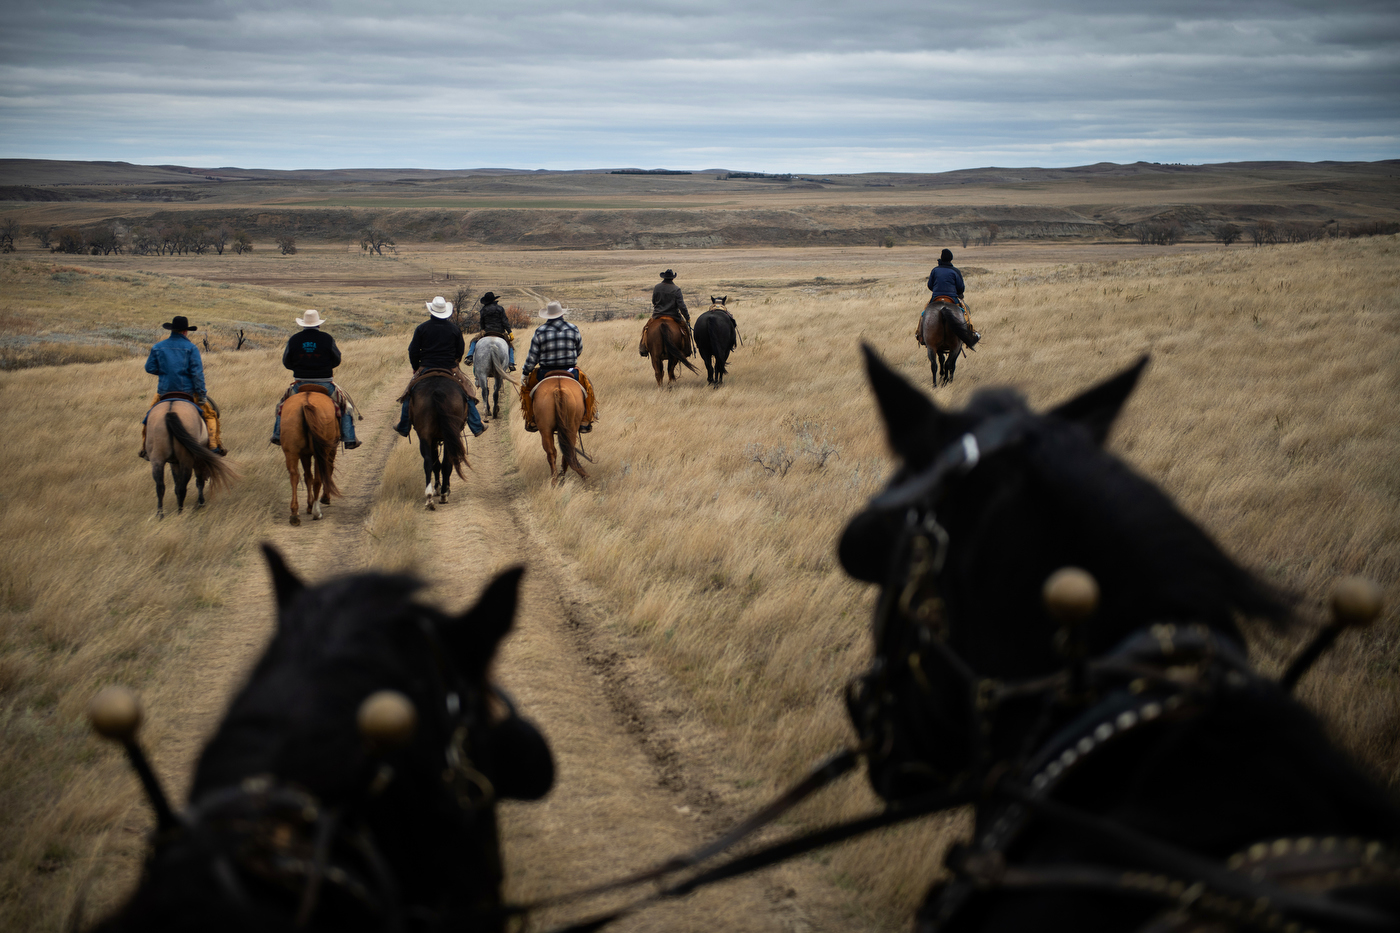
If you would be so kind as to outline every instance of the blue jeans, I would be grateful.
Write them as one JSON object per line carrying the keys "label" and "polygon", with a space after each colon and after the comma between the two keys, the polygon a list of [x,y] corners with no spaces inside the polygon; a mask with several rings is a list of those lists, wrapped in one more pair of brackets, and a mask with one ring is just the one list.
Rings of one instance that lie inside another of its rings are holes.
{"label": "blue jeans", "polygon": [[[479,436],[485,429],[474,400],[467,399],[467,412],[466,423],[473,436]],[[411,418],[410,411],[411,399],[406,399],[401,405],[401,415],[398,423],[395,427],[396,432],[407,438],[411,424]]]}
{"label": "blue jeans", "polygon": [[[515,354],[513,345],[507,342],[508,348],[509,366],[515,366]],[[467,355],[471,357],[474,353],[476,344],[482,338],[479,336],[472,339],[470,343]]]}

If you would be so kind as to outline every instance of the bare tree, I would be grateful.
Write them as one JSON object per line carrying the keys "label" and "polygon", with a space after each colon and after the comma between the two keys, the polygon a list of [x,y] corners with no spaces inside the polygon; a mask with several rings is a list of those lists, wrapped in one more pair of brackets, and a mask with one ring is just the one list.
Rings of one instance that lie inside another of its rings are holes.
{"label": "bare tree", "polygon": [[1217,225],[1214,231],[1215,238],[1224,245],[1229,246],[1239,239],[1243,231],[1236,225],[1229,223],[1222,223]]}
{"label": "bare tree", "polygon": [[367,251],[382,256],[384,247],[388,247],[395,252],[395,241],[384,231],[376,227],[372,226],[363,231],[360,245],[363,251]]}
{"label": "bare tree", "polygon": [[294,237],[290,235],[284,235],[277,238],[277,243],[282,255],[291,255],[297,252],[296,242]]}
{"label": "bare tree", "polygon": [[55,230],[53,226],[47,227],[36,227],[30,231],[30,236],[37,240],[42,249],[52,249],[52,240]]}
{"label": "bare tree", "polygon": [[52,251],[61,253],[76,254],[85,252],[86,248],[85,238],[78,228],[69,226],[57,231],[55,245],[51,247]]}
{"label": "bare tree", "polygon": [[1250,229],[1254,245],[1259,246],[1277,242],[1277,233],[1275,225],[1271,222],[1266,220],[1260,220]]}
{"label": "bare tree", "polygon": [[218,255],[222,256],[232,234],[226,225],[221,224],[209,232],[209,241]]}
{"label": "bare tree", "polygon": [[188,230],[188,248],[197,255],[202,255],[208,251],[212,245],[210,231],[204,225],[196,225]]}
{"label": "bare tree", "polygon": [[254,247],[253,243],[249,235],[244,231],[240,229],[234,233],[232,247],[235,253],[240,255],[244,253],[253,251]]}
{"label": "bare tree", "polygon": [[960,240],[962,247],[966,249],[971,239],[971,233],[967,227],[963,227],[959,229],[957,234]]}
{"label": "bare tree", "polygon": [[19,222],[11,217],[0,221],[0,252],[6,253],[15,252],[15,240],[21,234]]}
{"label": "bare tree", "polygon": [[983,230],[982,236],[979,239],[980,245],[989,246],[993,244],[1000,231],[999,225],[990,222]]}

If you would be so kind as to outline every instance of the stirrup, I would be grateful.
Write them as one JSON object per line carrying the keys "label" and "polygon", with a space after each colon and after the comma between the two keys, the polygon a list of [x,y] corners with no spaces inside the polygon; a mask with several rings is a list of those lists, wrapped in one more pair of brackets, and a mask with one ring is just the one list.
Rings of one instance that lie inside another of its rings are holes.
{"label": "stirrup", "polygon": [[579,428],[579,433],[582,434],[590,433],[593,427],[591,422],[585,424],[581,424]]}

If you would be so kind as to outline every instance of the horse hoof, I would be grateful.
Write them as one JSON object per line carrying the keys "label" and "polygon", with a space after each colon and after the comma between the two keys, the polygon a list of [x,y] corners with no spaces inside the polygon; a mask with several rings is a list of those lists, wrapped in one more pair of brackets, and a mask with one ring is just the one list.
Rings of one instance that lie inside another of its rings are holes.
{"label": "horse hoof", "polygon": [[432,511],[436,511],[436,505],[430,500],[426,505],[427,510]]}
{"label": "horse hoof", "polygon": [[298,526],[302,523],[297,515],[292,515],[290,518],[290,524],[294,526]]}

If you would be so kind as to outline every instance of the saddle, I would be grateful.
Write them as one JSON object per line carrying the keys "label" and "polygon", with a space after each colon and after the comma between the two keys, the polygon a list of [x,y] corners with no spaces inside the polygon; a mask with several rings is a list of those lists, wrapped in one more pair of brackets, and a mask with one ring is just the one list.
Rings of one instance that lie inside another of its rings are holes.
{"label": "saddle", "polygon": [[513,344],[513,335],[494,329],[489,330],[483,330],[481,337],[497,337],[506,340],[508,344]]}
{"label": "saddle", "polygon": [[193,394],[181,391],[171,391],[159,395],[156,404],[163,402],[177,400],[181,400],[189,402],[198,406],[198,401]]}
{"label": "saddle", "polygon": [[450,379],[460,387],[467,399],[474,400],[475,396],[468,386],[465,375],[458,368],[448,369],[437,368],[424,371],[414,374],[404,392],[397,400],[402,403],[409,400],[415,387],[426,379],[434,377],[445,377]]}
{"label": "saddle", "polygon": [[314,384],[304,384],[297,387],[296,391],[304,393],[317,392],[329,396],[334,395],[331,391],[322,385]]}
{"label": "saddle", "polygon": [[[288,387],[276,408],[276,415],[280,417],[284,403],[297,393],[319,393],[329,396],[333,402],[336,419],[342,418],[347,410],[355,410],[357,406],[346,392],[340,386],[335,386],[333,390],[321,385],[310,383],[306,383],[298,386],[295,382]],[[360,415],[361,421],[364,415]]]}

